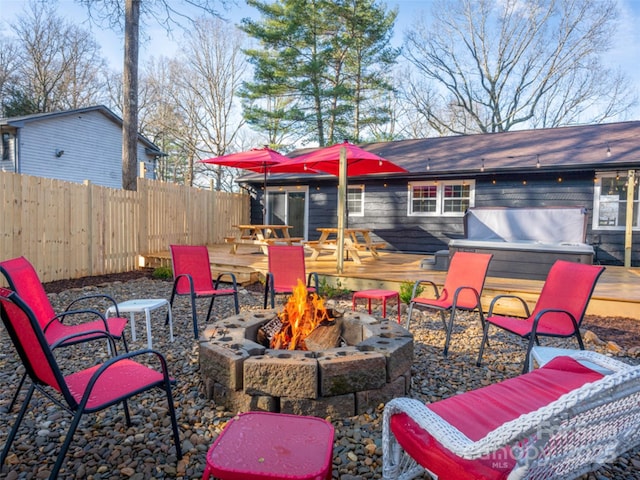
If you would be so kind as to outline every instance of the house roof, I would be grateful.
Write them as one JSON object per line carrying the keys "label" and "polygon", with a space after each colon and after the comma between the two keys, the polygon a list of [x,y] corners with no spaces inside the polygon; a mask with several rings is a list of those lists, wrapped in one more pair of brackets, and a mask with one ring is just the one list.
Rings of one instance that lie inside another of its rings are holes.
{"label": "house roof", "polygon": [[[409,174],[393,174],[394,177],[416,177],[470,174],[483,174],[535,171],[543,172],[592,170],[635,169],[640,168],[640,121],[625,122],[491,133],[403,140],[362,144],[362,148],[393,162],[408,170]],[[287,155],[293,158],[309,152],[316,148],[297,149]],[[253,175],[247,175],[241,179],[253,182]],[[292,178],[300,175],[286,175]]]}
{"label": "house roof", "polygon": [[[0,118],[0,126],[9,126],[17,128],[21,128],[26,124],[30,122],[50,119],[54,119],[60,117],[72,115],[78,115],[89,112],[97,112],[101,113],[110,120],[120,126],[123,126],[123,120],[106,106],[102,105],[96,105],[87,107],[62,111],[40,113],[4,118]],[[138,140],[145,145],[147,154],[161,156],[165,155],[154,143],[142,135],[138,133]]]}

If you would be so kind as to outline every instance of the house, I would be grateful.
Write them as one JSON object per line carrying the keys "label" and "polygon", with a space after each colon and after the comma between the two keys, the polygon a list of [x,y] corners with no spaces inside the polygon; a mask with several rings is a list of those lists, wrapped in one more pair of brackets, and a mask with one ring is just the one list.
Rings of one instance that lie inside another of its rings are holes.
{"label": "house", "polygon": [[[450,240],[464,238],[464,214],[471,207],[583,207],[587,214],[586,242],[594,247],[596,263],[622,265],[625,254],[625,234],[633,235],[631,265],[640,265],[640,213],[637,181],[640,168],[640,121],[616,123],[396,141],[365,144],[360,146],[405,168],[409,173],[354,177],[348,178],[348,226],[372,228],[376,240],[386,242],[391,250],[412,253],[432,253],[448,248]],[[318,237],[317,227],[336,227],[337,177],[316,174],[271,174],[267,188],[267,223],[286,223],[294,226],[291,234],[313,240]],[[239,180],[253,191],[252,222],[261,224],[262,177],[251,173]],[[632,181],[633,220],[631,232],[625,231],[630,177]],[[306,153],[308,149],[290,153],[291,158]]]}
{"label": "house", "polygon": [[[122,189],[122,119],[106,107],[99,105],[83,108],[57,112],[35,114],[9,118],[0,118],[0,170],[75,182],[81,182],[88,180],[97,185]],[[157,160],[163,154],[156,145],[141,135],[138,136],[138,160],[145,177],[154,179]]]}

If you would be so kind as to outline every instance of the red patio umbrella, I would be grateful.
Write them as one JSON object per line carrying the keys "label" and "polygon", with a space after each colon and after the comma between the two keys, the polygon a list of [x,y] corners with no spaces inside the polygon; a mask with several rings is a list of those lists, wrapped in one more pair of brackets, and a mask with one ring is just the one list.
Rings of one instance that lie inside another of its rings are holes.
{"label": "red patio umbrella", "polygon": [[[204,163],[249,170],[258,173],[264,173],[264,190],[263,211],[263,223],[265,220],[266,206],[267,176],[273,168],[284,163],[288,163],[292,160],[276,151],[265,146],[262,148],[255,148],[250,150],[202,160],[199,162]],[[314,172],[314,170],[303,167],[305,166],[291,165],[278,171],[282,173],[287,173]]]}
{"label": "red patio umbrella", "polygon": [[314,171],[328,173],[339,177],[338,206],[338,263],[337,267],[338,273],[342,273],[343,269],[344,227],[345,229],[347,180],[348,176],[357,176],[381,173],[400,173],[407,172],[407,170],[354,144],[344,141],[343,143],[319,149],[273,167],[272,172],[284,172],[288,168],[299,168],[303,171]]}
{"label": "red patio umbrella", "polygon": [[342,143],[333,145],[328,147],[322,148],[290,160],[279,165],[272,170],[274,172],[286,171],[285,169],[294,166],[298,166],[304,170],[308,170],[327,173],[337,176],[339,175],[339,168],[340,152],[344,148],[346,152],[347,170],[348,177],[381,173],[403,173],[407,170],[373,153],[369,152],[354,144],[345,141]]}

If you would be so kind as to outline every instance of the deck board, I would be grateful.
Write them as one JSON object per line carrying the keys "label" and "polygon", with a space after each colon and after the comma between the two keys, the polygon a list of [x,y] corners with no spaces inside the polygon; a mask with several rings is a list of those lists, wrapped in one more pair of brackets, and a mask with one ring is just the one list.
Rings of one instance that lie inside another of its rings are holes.
{"label": "deck board", "polygon": [[[399,290],[401,282],[428,278],[441,287],[447,273],[423,269],[420,265],[427,255],[396,253],[379,250],[380,257],[377,261],[367,254],[363,254],[361,266],[345,259],[343,274],[336,274],[336,259],[328,255],[321,256],[315,262],[310,260],[310,251],[307,255],[306,267],[308,272],[314,271],[332,281],[339,279],[341,286],[350,290],[360,290],[373,288]],[[620,316],[640,320],[640,268],[628,268],[616,266],[607,266],[597,284],[587,311],[587,315],[612,316]],[[239,246],[237,255],[229,254],[228,244],[209,246],[212,270],[216,272],[231,271],[239,275],[243,282],[255,281],[268,271],[267,257],[254,246]],[[490,301],[495,295],[507,293],[522,296],[530,305],[534,305],[544,281],[534,280],[488,277],[483,292],[482,300],[486,310]],[[170,265],[170,253],[166,251],[144,256],[146,266]]]}

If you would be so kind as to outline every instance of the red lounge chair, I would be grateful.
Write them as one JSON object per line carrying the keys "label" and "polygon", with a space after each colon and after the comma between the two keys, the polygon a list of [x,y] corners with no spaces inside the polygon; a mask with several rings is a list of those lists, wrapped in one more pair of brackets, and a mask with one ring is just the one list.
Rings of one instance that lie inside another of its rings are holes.
{"label": "red lounge chair", "polygon": [[[414,307],[419,307],[439,311],[446,333],[446,339],[443,354],[447,356],[455,317],[457,310],[470,311],[477,310],[483,327],[484,327],[484,317],[481,302],[481,296],[492,254],[487,254],[467,252],[456,252],[451,260],[442,290],[440,293],[435,283],[429,280],[417,280],[414,285],[412,296],[409,306],[406,326],[408,330]],[[417,290],[421,284],[427,284],[432,286],[436,298],[416,297]],[[445,319],[446,311],[450,312],[448,325]]]}
{"label": "red lounge chair", "polygon": [[[579,329],[597,281],[606,267],[583,264],[561,260],[557,260],[550,269],[533,312],[529,313],[528,307],[524,299],[513,295],[499,295],[492,300],[484,327],[484,331],[477,362],[480,367],[485,344],[488,338],[489,327],[493,325],[528,340],[528,345],[524,363],[523,374],[529,370],[529,361],[531,350],[534,344],[539,344],[538,336],[561,337],[576,337],[580,349],[585,350]],[[524,318],[494,315],[494,309],[499,301],[506,298],[517,299],[523,307]]]}
{"label": "red lounge chair", "polygon": [[301,246],[268,245],[268,271],[265,284],[264,304],[264,308],[267,308],[268,301],[270,296],[271,308],[275,308],[275,294],[291,294],[299,279],[306,283],[308,292],[318,292],[319,288],[318,276],[316,272],[311,272],[307,277],[303,245]]}
{"label": "red lounge chair", "polygon": [[[570,356],[557,357],[538,369],[523,375],[426,405],[412,398],[395,398],[385,405],[383,420],[383,478],[389,480],[408,480],[422,475],[426,471],[435,478],[460,480],[553,479],[573,479],[598,467],[640,444],[640,367],[633,367],[594,352],[577,351]],[[587,367],[586,363],[596,364],[610,371],[606,376]]]}
{"label": "red lounge chair", "polygon": [[[211,315],[213,304],[216,297],[227,296],[234,296],[235,313],[239,314],[238,288],[235,275],[230,272],[225,272],[218,275],[214,284],[211,271],[209,253],[206,246],[170,245],[174,282],[169,305],[173,306],[173,302],[176,295],[188,295],[191,300],[194,337],[198,339],[198,327],[196,307],[196,298],[211,298],[206,319],[207,323]],[[232,284],[232,288],[219,288],[224,276],[230,277]]]}
{"label": "red lounge chair", "polygon": [[[28,409],[33,393],[37,390],[53,401],[56,405],[73,414],[73,418],[49,478],[56,479],[82,416],[86,413],[93,413],[119,403],[123,405],[127,426],[132,426],[126,399],[156,387],[163,389],[166,393],[177,459],[182,457],[178,430],[166,361],[161,354],[152,350],[142,350],[113,357],[104,363],[63,375],[52,351],[60,344],[50,346],[34,313],[16,293],[0,287],[0,316],[32,382],[15,422],[8,436],[0,458],[0,467],[4,464],[22,421]],[[91,334],[108,339],[115,351],[115,341],[103,330]],[[144,355],[147,366],[132,359]],[[78,333],[79,338],[87,333]],[[45,463],[48,456],[43,455]]]}
{"label": "red lounge chair", "polygon": [[[126,340],[123,333],[128,320],[120,316],[116,301],[110,296],[103,294],[96,294],[83,296],[76,299],[67,306],[64,312],[56,314],[42,285],[37,273],[31,263],[24,257],[18,257],[13,259],[0,262],[0,271],[6,279],[10,288],[23,298],[33,312],[38,321],[47,341],[51,345],[66,346],[101,338],[102,334],[95,334],[96,331],[105,331],[115,338],[123,341],[125,351],[128,351]],[[115,307],[116,316],[108,318],[95,309],[77,309],[78,305],[97,299],[105,299]],[[76,324],[63,323],[64,320],[80,314],[88,314],[98,319]],[[7,410],[11,411],[27,375],[24,375]]]}

